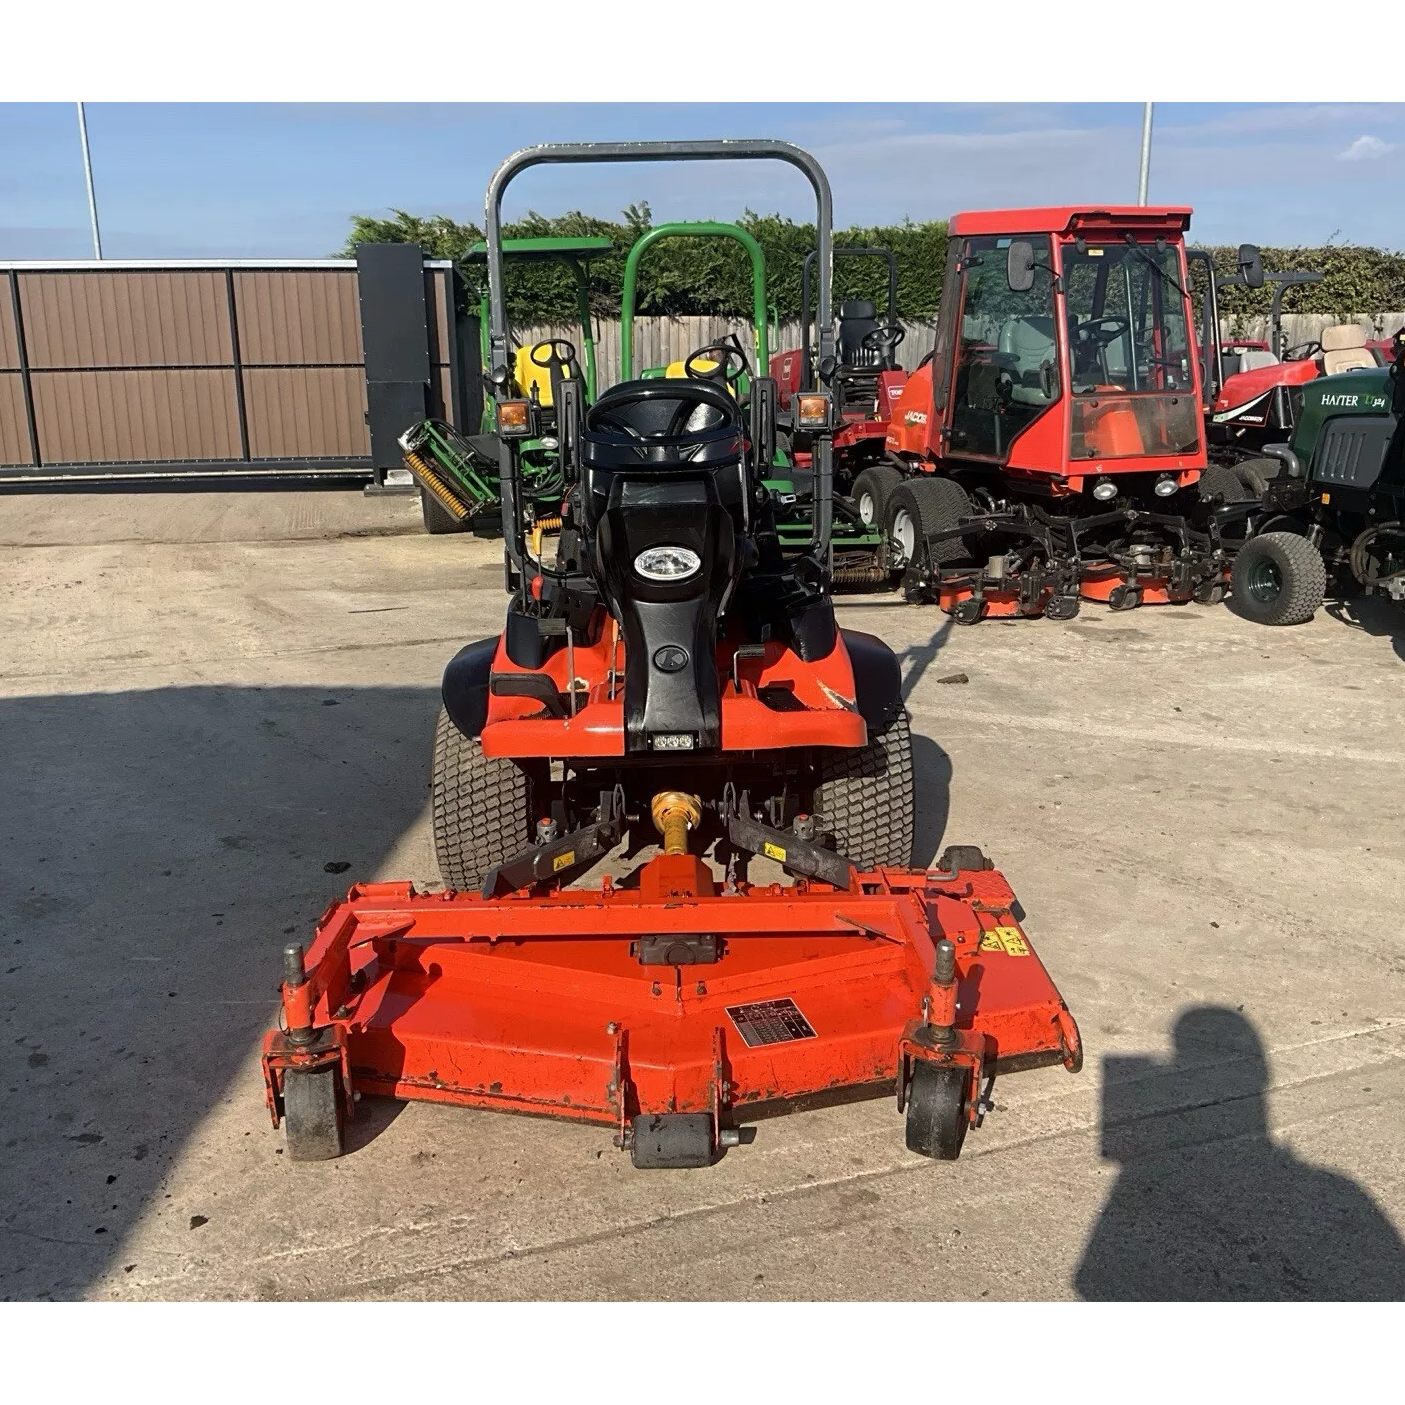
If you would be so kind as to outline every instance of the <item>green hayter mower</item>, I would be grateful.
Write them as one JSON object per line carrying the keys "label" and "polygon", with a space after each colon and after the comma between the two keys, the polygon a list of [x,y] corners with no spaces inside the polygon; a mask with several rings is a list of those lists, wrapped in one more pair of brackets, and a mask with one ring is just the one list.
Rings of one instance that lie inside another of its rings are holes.
{"label": "green hayter mower", "polygon": [[1302,399],[1291,443],[1263,445],[1263,456],[1237,465],[1237,473],[1259,501],[1250,536],[1238,552],[1233,563],[1232,596],[1236,611],[1254,622],[1275,625],[1302,623],[1310,620],[1326,595],[1345,596],[1362,591],[1405,602],[1405,331],[1396,335],[1391,366],[1356,369],[1311,380],[1302,386]]}
{"label": "green hayter mower", "polygon": [[[559,526],[559,507],[565,487],[554,417],[563,379],[582,379],[588,405],[596,398],[596,359],[589,293],[589,261],[614,251],[614,243],[606,237],[542,237],[503,241],[503,255],[510,265],[553,263],[566,267],[573,279],[580,339],[579,350],[570,340],[559,338],[514,347],[510,362],[514,393],[531,403],[538,434],[522,447],[522,484],[526,503],[544,532]],[[407,466],[419,485],[425,529],[432,534],[477,530],[496,534],[501,525],[497,436],[492,401],[486,402],[477,434],[466,435],[439,419],[428,419],[410,427],[399,439]],[[485,275],[481,281],[479,316],[481,365],[489,365],[489,297]],[[467,252],[465,263],[486,270],[486,244],[479,242]]]}
{"label": "green hayter mower", "polygon": [[[752,281],[751,350],[735,334],[691,352],[687,357],[639,371],[640,378],[700,379],[713,381],[727,388],[740,402],[749,403],[754,376],[766,374],[774,341],[770,325],[774,314],[768,303],[764,252],[755,237],[736,224],[704,221],[667,223],[651,229],[637,240],[627,255],[621,301],[621,380],[634,378],[639,266],[647,251],[663,240],[684,238],[726,240],[742,246],[749,258]],[[809,452],[796,452],[793,407],[788,403],[776,409],[777,440],[770,458],[773,471],[762,483],[770,495],[780,549],[787,557],[803,554],[811,544],[813,528],[813,471]],[[884,543],[879,528],[862,520],[854,503],[841,493],[835,493],[832,535],[835,587],[871,587],[886,579],[886,573],[874,570],[872,564]]]}

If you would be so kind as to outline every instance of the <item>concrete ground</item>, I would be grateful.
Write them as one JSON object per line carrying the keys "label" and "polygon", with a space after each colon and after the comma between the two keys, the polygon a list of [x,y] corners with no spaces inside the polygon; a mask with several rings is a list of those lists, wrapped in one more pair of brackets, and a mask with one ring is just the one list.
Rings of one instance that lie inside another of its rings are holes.
{"label": "concrete ground", "polygon": [[1089,1056],[1081,1076],[1048,1069],[1001,1080],[992,1111],[955,1165],[909,1156],[888,1100],[762,1122],[755,1140],[704,1172],[636,1173],[601,1130],[421,1104],[360,1103],[350,1154],[335,1163],[290,1165],[263,1106],[256,1047],[276,1008],[277,952],[355,878],[436,879],[426,813],[429,747],[441,667],[460,642],[497,630],[503,606],[496,544],[415,533],[412,501],[285,493],[0,498],[0,1156],[0,1295],[25,1298],[1024,1298],[1405,1296],[1405,960],[1398,901],[1405,888],[1405,614],[1366,601],[1290,630],[1267,630],[1200,606],[952,629],[940,613],[871,596],[843,602],[843,623],[879,633],[903,654],[921,768],[920,860],[952,841],[981,844],[1013,881],[1038,948],[1080,1022]]}

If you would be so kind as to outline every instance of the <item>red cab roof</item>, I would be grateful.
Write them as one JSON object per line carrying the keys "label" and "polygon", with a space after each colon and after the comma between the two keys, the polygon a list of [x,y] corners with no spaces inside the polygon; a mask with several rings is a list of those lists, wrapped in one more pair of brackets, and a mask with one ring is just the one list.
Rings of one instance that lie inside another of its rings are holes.
{"label": "red cab roof", "polygon": [[958,213],[949,220],[949,234],[963,237],[1031,233],[1073,233],[1077,231],[1112,229],[1134,231],[1139,229],[1184,230],[1189,227],[1192,209],[1188,207],[1110,206],[1048,207]]}

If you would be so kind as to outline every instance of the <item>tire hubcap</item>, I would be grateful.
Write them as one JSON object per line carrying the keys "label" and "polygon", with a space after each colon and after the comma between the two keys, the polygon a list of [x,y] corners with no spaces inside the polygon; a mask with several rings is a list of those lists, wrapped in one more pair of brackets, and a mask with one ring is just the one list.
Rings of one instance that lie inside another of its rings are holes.
{"label": "tire hubcap", "polygon": [[1247,583],[1249,592],[1253,599],[1262,603],[1268,603],[1276,600],[1282,591],[1282,578],[1277,564],[1270,559],[1262,559],[1253,563]]}
{"label": "tire hubcap", "polygon": [[876,516],[874,499],[870,492],[866,491],[860,494],[857,505],[859,518],[865,526],[872,526]]}
{"label": "tire hubcap", "polygon": [[892,530],[893,543],[896,547],[903,563],[908,564],[915,560],[916,546],[916,531],[914,522],[906,509],[900,508],[895,514]]}

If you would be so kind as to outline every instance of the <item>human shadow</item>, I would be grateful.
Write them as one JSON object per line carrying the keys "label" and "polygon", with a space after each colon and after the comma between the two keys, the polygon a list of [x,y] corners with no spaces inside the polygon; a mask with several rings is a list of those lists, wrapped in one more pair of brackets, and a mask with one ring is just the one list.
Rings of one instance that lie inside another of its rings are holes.
{"label": "human shadow", "polygon": [[1325,612],[1339,622],[1377,637],[1387,638],[1398,658],[1405,663],[1405,603],[1399,603],[1379,595],[1367,595],[1363,593],[1348,598],[1327,602]]}
{"label": "human shadow", "polygon": [[[251,1052],[276,1012],[280,946],[294,936],[307,940],[317,915],[355,880],[373,876],[394,852],[394,876],[434,878],[427,837],[420,855],[412,835],[428,800],[430,745],[439,696],[434,687],[194,687],[8,699],[0,703],[0,989],[3,1204],[0,1208],[0,1298],[77,1298],[106,1271],[135,1223],[166,1205],[172,1170],[213,1108],[230,1099],[261,1099]],[[399,1108],[380,1099],[356,1117],[348,1145],[353,1155]]]}
{"label": "human shadow", "polygon": [[1405,1243],[1367,1192],[1343,1175],[1306,1163],[1269,1135],[1265,1098],[1269,1067],[1254,1024],[1234,1009],[1202,1005],[1182,1011],[1173,1030],[1174,1050],[1169,1067],[1150,1058],[1115,1056],[1104,1059],[1102,1154],[1120,1166],[1117,1180],[1089,1239],[1073,1282],[1078,1293],[1087,1300],[1179,1301],[1194,1300],[1396,1300],[1405,1295]]}

